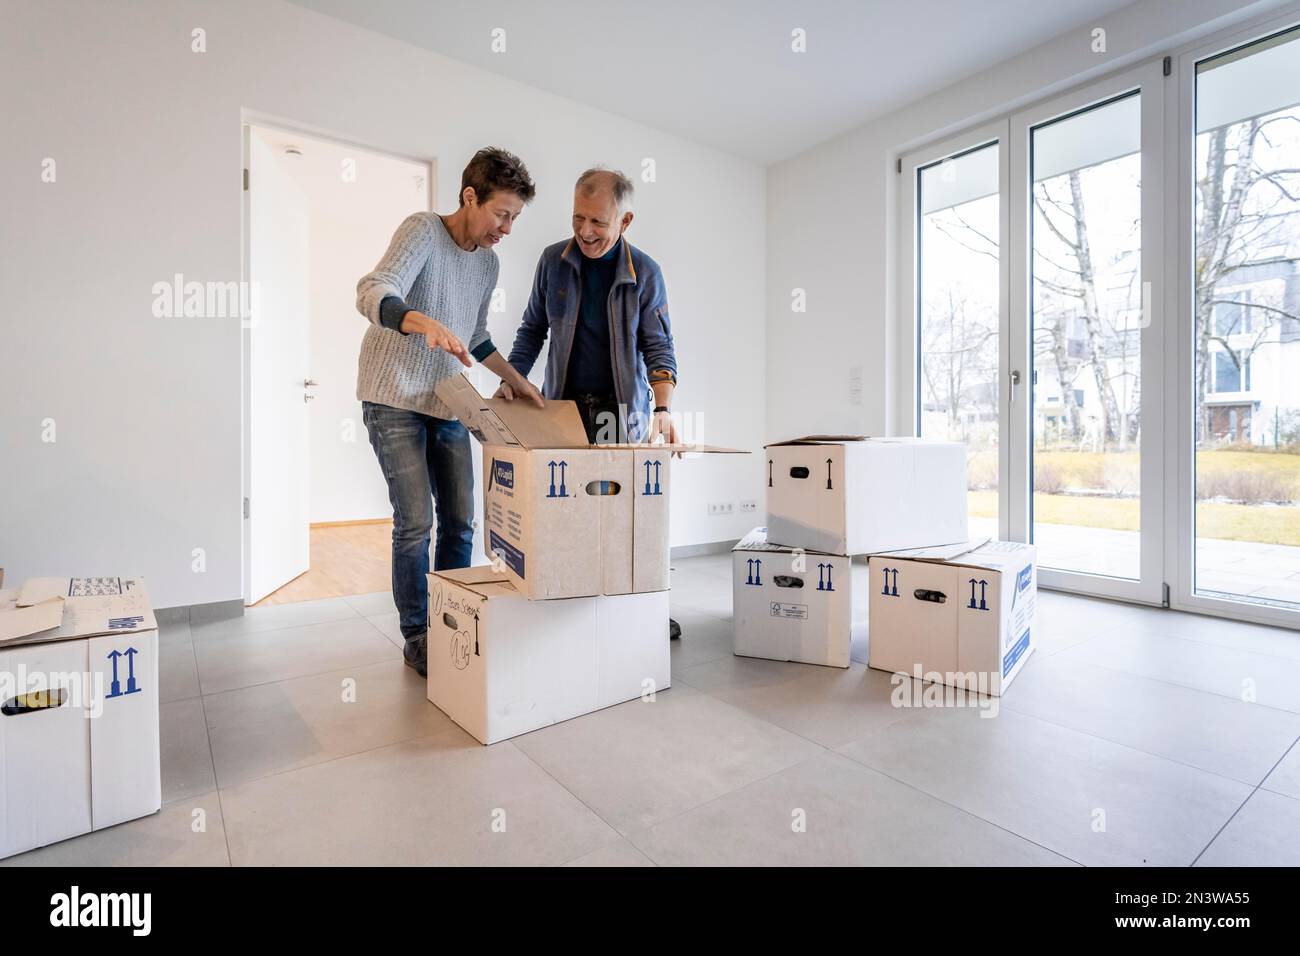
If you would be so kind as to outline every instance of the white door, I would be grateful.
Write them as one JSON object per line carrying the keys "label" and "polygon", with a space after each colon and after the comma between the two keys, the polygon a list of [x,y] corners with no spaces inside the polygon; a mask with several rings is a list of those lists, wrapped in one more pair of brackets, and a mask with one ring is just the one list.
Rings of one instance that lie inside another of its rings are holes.
{"label": "white door", "polygon": [[309,412],[305,383],[309,378],[310,344],[308,310],[309,292],[309,214],[307,197],[277,163],[272,148],[255,129],[250,129],[248,209],[249,234],[248,275],[252,290],[248,338],[249,401],[246,423],[249,435],[247,531],[248,545],[246,603],[252,604],[310,569]]}
{"label": "white door", "polygon": [[1019,112],[1011,118],[1010,176],[1011,278],[1009,356],[1009,531],[1012,539],[1037,544],[1041,585],[1158,605],[1163,599],[1163,285],[1164,198],[1158,186],[1162,168],[1164,79],[1159,61]]}

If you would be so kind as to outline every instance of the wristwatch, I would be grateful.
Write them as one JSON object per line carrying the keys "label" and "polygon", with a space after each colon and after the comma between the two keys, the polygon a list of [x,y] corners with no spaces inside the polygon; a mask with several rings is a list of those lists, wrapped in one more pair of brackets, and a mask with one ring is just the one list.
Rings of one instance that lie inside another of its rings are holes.
{"label": "wristwatch", "polygon": [[665,412],[665,413],[670,412],[669,406],[655,406],[652,412],[656,413]]}

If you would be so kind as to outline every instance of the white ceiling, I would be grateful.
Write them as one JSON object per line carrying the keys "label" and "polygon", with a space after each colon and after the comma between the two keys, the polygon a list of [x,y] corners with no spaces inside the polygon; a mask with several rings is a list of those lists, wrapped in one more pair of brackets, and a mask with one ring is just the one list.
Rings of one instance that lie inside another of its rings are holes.
{"label": "white ceiling", "polygon": [[[513,79],[764,164],[778,161],[1029,49],[1061,33],[1091,23],[1133,0],[614,0],[290,0],[295,3]],[[806,30],[807,53],[791,52],[791,30]],[[506,53],[491,52],[492,29],[506,30]]]}

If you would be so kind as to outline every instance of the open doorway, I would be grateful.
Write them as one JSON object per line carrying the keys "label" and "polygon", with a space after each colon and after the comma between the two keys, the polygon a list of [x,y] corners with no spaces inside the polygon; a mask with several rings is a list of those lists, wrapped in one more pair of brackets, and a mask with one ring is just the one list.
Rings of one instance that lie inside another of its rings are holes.
{"label": "open doorway", "polygon": [[430,210],[434,165],[268,125],[245,125],[245,274],[252,304],[245,331],[244,398],[244,597],[246,605],[275,604],[381,591],[390,588],[391,509],[384,480],[370,447],[355,392],[358,352],[367,325],[354,306],[356,280],[373,268],[397,225],[412,212]]}

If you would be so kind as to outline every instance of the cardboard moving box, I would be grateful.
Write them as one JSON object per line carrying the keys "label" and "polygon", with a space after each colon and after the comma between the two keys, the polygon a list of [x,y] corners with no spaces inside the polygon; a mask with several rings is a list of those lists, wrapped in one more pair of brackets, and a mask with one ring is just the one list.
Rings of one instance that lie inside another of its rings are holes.
{"label": "cardboard moving box", "polygon": [[851,644],[852,573],[850,557],[809,552],[797,554],[791,549],[767,542],[766,528],[755,528],[733,548],[733,650],[736,655],[841,667],[849,667]]}
{"label": "cardboard moving box", "polygon": [[670,687],[669,591],[531,602],[503,574],[483,566],[429,575],[428,699],[480,742],[489,744]]}
{"label": "cardboard moving box", "polygon": [[735,451],[709,446],[667,445],[589,445],[575,402],[551,400],[543,410],[524,402],[483,398],[463,374],[441,382],[435,391],[484,446],[484,551],[524,595],[533,600],[659,591],[668,589],[670,460],[673,451],[718,453]]}
{"label": "cardboard moving box", "polygon": [[157,625],[141,578],[96,577],[31,579],[20,589],[0,591],[0,779],[0,858],[156,812],[161,806]]}
{"label": "cardboard moving box", "polygon": [[1036,549],[1031,545],[996,540],[870,556],[869,667],[915,676],[918,668],[925,679],[999,696],[1017,675],[1035,647]]}
{"label": "cardboard moving box", "polygon": [[781,545],[839,555],[868,554],[883,551],[960,542],[968,539],[966,451],[965,444],[908,438],[866,438],[859,436],[808,436],[766,446],[768,540]]}

